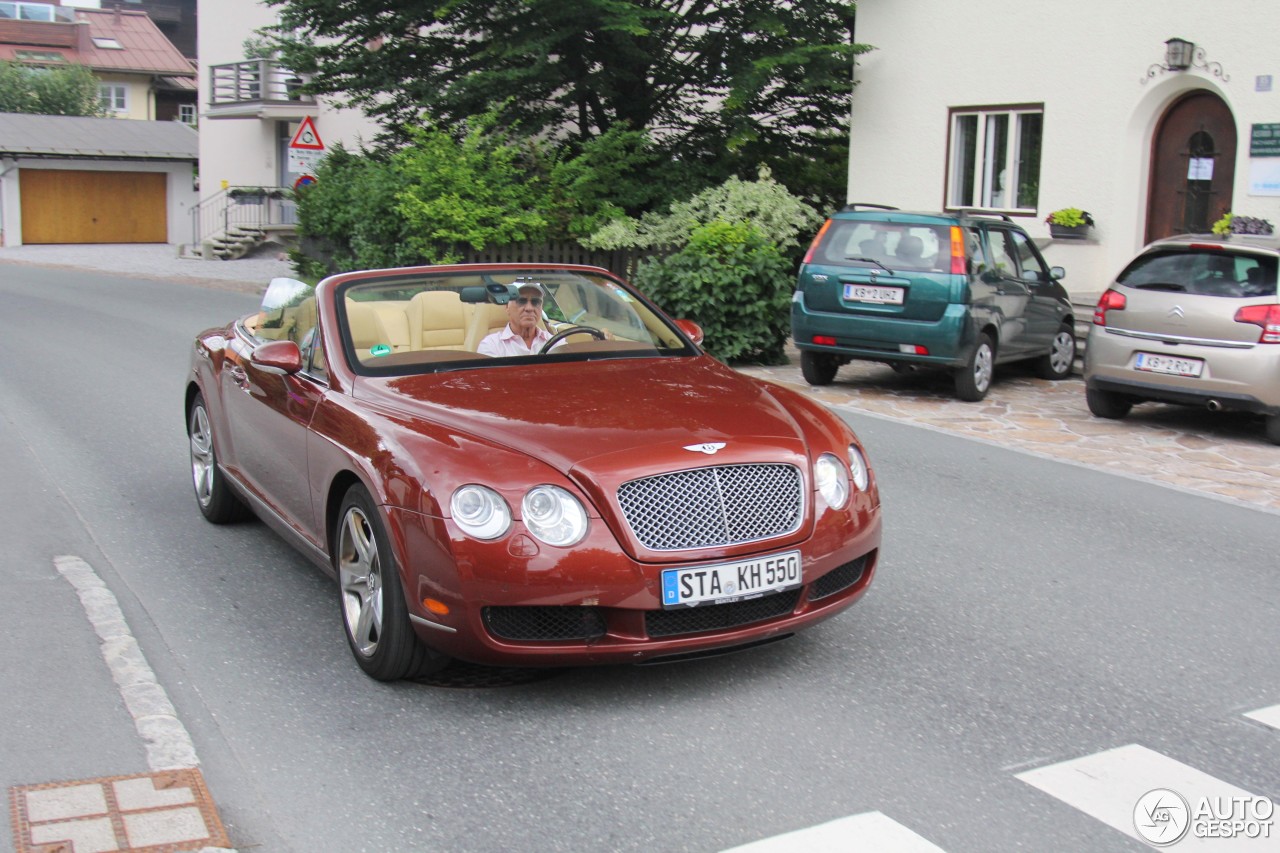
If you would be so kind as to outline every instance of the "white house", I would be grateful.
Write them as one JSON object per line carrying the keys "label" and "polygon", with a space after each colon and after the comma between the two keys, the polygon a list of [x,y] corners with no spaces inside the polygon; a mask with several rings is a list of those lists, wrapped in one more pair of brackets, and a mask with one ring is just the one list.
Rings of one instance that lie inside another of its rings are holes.
{"label": "white house", "polygon": [[[292,187],[310,171],[303,158],[315,158],[342,141],[349,149],[358,148],[361,140],[372,140],[378,128],[358,111],[337,109],[323,101],[296,93],[299,78],[273,61],[246,55],[246,40],[255,37],[256,30],[277,23],[279,13],[260,0],[198,0],[199,107],[200,125],[199,169],[201,184],[201,211],[193,225],[194,243],[206,238],[226,219],[223,209],[227,190],[236,187]],[[289,149],[305,119],[309,119],[321,148]],[[289,223],[289,205],[268,205],[262,210],[279,224]]]}
{"label": "white house", "polygon": [[[1032,0],[985,0],[976,4],[949,0],[857,0],[856,41],[875,47],[858,62],[853,96],[848,200],[927,210],[981,208],[1006,213],[1044,243],[1046,259],[1067,269],[1065,284],[1073,294],[1097,293],[1140,246],[1157,237],[1206,229],[1226,211],[1280,223],[1280,56],[1273,47],[1280,36],[1280,6],[1272,0],[1240,0],[1226,5],[1191,0],[1079,0],[1066,4]],[[1064,206],[1087,210],[1096,222],[1086,240],[1050,240],[1045,216]]]}

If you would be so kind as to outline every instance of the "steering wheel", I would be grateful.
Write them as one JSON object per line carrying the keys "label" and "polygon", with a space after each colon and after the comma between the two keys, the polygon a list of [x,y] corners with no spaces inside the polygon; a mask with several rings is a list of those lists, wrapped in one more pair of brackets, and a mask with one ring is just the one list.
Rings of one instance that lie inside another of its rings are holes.
{"label": "steering wheel", "polygon": [[586,333],[591,335],[597,340],[606,340],[605,332],[595,327],[585,326],[572,326],[567,328],[563,329],[551,336],[539,351],[539,355],[545,354],[558,342],[573,334],[580,333]]}

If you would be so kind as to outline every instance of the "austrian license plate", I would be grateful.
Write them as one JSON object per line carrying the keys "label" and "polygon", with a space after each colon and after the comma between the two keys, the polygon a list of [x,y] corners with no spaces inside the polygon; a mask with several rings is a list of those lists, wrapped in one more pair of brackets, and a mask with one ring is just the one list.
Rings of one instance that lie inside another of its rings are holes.
{"label": "austrian license plate", "polygon": [[892,304],[899,305],[904,303],[905,295],[905,288],[852,284],[844,284],[844,300],[849,301],[882,304]]}
{"label": "austrian license plate", "polygon": [[1203,371],[1204,363],[1202,359],[1184,358],[1179,358],[1140,352],[1135,356],[1134,369],[1142,371],[1188,377],[1200,377]]}
{"label": "austrian license plate", "polygon": [[664,608],[680,608],[697,606],[701,604],[718,604],[760,597],[766,594],[801,586],[801,556],[798,550],[735,562],[667,570],[662,572],[662,604]]}

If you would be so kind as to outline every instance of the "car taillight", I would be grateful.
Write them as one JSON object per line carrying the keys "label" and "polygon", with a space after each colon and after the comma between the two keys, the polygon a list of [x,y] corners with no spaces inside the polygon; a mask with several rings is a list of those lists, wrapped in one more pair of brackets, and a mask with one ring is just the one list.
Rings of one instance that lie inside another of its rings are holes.
{"label": "car taillight", "polygon": [[951,259],[950,274],[966,275],[966,265],[965,248],[962,229],[958,226],[950,226]]}
{"label": "car taillight", "polygon": [[810,263],[815,252],[824,235],[831,225],[833,220],[827,219],[814,238],[803,259],[804,264]]}
{"label": "car taillight", "polygon": [[1102,326],[1106,326],[1106,311],[1111,310],[1124,310],[1126,306],[1126,297],[1120,292],[1109,289],[1102,296],[1096,306],[1093,317],[1093,323]]}
{"label": "car taillight", "polygon": [[1236,322],[1256,325],[1263,327],[1258,342],[1263,343],[1280,344],[1280,305],[1273,304],[1269,305],[1258,305],[1242,307],[1236,313],[1234,318]]}
{"label": "car taillight", "polygon": [[815,335],[812,339],[814,344],[829,346],[836,346],[837,342],[834,336]]}

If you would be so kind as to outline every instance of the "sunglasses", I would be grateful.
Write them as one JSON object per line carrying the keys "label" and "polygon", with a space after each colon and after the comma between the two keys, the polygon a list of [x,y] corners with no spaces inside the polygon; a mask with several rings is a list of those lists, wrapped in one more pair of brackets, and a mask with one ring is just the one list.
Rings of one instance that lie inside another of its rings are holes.
{"label": "sunglasses", "polygon": [[527,297],[521,296],[514,299],[514,300],[518,305],[523,306],[531,304],[535,307],[541,307],[543,303],[543,297]]}

